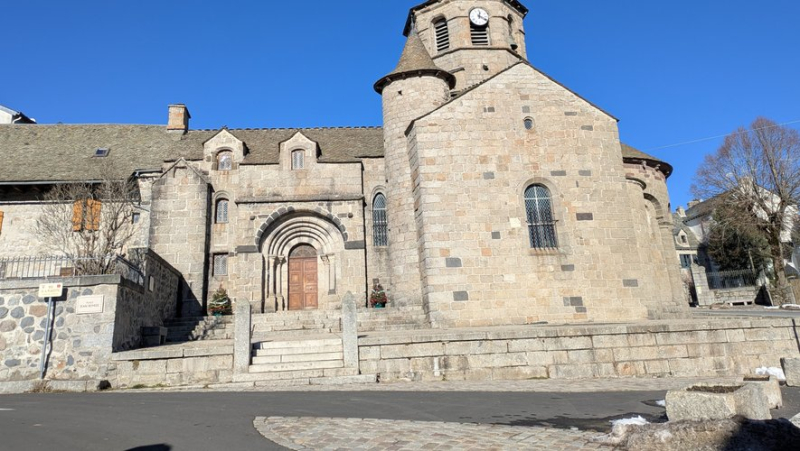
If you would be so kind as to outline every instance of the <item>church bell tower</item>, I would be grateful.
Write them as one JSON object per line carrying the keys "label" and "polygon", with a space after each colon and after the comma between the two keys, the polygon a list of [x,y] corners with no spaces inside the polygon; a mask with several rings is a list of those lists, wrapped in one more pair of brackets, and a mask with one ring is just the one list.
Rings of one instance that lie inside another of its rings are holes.
{"label": "church bell tower", "polygon": [[523,21],[528,12],[527,8],[517,0],[431,0],[411,8],[404,32],[407,36],[415,30],[437,66],[456,76],[456,85],[453,91],[460,91],[483,81],[521,60],[527,59]]}

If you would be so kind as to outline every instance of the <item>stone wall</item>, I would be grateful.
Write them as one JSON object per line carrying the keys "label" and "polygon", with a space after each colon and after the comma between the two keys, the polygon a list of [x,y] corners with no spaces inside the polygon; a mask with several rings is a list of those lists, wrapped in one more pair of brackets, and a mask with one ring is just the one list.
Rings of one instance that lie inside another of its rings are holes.
{"label": "stone wall", "polygon": [[[660,263],[646,261],[637,247],[634,218],[626,181],[616,120],[527,65],[519,64],[417,121],[408,133],[419,247],[425,301],[434,327],[460,327],[547,322],[643,320],[649,312],[643,300],[654,294],[652,268]],[[550,190],[559,245],[554,249],[531,249],[523,192],[532,184],[542,184]],[[534,121],[530,131],[524,126],[526,117]]]}
{"label": "stone wall", "polygon": [[154,182],[152,189],[153,196],[150,233],[149,237],[151,248],[167,262],[181,273],[183,278],[180,288],[181,301],[177,314],[186,317],[203,315],[205,311],[207,286],[210,196],[208,179],[197,169],[182,160],[166,169],[164,174]]}
{"label": "stone wall", "polygon": [[379,373],[382,381],[405,379],[418,380],[473,380],[541,378],[564,379],[614,377],[692,377],[739,376],[751,374],[759,367],[780,367],[780,358],[800,356],[799,346],[795,338],[800,330],[789,318],[763,320],[731,320],[660,322],[639,325],[538,327],[527,329],[487,331],[425,331],[411,332],[402,338],[376,335],[359,339],[361,373]]}
{"label": "stone wall", "polygon": [[[170,270],[170,277],[160,275],[153,291],[115,275],[57,279],[65,285],[65,294],[55,302],[54,320],[51,324],[52,335],[52,351],[48,358],[46,378],[56,380],[96,380],[113,378],[115,368],[111,359],[112,352],[139,347],[142,326],[160,326],[174,311],[177,276]],[[47,303],[38,297],[39,283],[51,283],[55,279],[32,279],[28,280],[8,280],[0,282],[0,350],[4,356],[0,364],[0,382],[37,379],[47,315]],[[79,314],[75,309],[80,296],[103,296],[103,313]]]}
{"label": "stone wall", "polygon": [[716,303],[754,303],[759,293],[760,287],[738,287],[740,288],[720,289],[712,290],[714,297]]}

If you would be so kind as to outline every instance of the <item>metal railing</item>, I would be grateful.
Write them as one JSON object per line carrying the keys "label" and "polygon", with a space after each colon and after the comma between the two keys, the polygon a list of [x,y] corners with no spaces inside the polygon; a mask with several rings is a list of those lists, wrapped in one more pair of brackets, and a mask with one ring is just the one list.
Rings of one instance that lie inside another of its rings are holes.
{"label": "metal railing", "polygon": [[135,265],[119,256],[102,258],[84,257],[40,256],[32,256],[30,257],[12,257],[0,258],[0,280],[19,279],[50,278],[72,277],[93,275],[116,274],[143,287],[145,279],[143,272]]}
{"label": "metal railing", "polygon": [[748,269],[743,270],[735,270],[712,272],[707,273],[708,284],[710,289],[726,289],[748,287],[753,287],[757,285],[758,279],[758,274]]}

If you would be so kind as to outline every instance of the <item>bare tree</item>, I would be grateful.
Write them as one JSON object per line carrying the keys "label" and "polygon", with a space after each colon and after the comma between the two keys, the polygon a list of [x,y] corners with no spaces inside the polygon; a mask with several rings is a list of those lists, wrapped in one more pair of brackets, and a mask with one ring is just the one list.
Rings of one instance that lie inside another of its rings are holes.
{"label": "bare tree", "polygon": [[[133,220],[138,204],[138,188],[136,182],[131,179],[119,180],[109,176],[103,176],[98,182],[56,184],[44,194],[41,214],[36,223],[37,234],[48,249],[71,260],[78,274],[105,274],[114,273],[116,266],[116,257],[122,255],[126,247],[135,236],[138,226]],[[112,174],[110,170],[105,168],[103,174]]]}
{"label": "bare tree", "polygon": [[717,203],[723,207],[715,210],[713,227],[762,237],[767,243],[779,290],[782,294],[786,292],[788,284],[785,273],[785,243],[791,240],[791,232],[796,225],[800,198],[800,132],[778,124],[766,118],[757,118],[749,128],[741,128],[727,137],[716,153],[707,156],[697,172],[692,189],[697,197],[706,198],[718,196]]}

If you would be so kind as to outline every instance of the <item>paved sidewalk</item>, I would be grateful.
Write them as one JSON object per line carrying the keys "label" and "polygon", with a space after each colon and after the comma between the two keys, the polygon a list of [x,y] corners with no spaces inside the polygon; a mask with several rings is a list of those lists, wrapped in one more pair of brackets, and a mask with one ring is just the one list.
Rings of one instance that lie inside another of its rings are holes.
{"label": "paved sidewalk", "polygon": [[536,427],[521,427],[452,423],[364,419],[269,417],[259,417],[253,422],[256,429],[266,438],[289,449],[302,451],[375,450],[409,451],[424,450],[545,450],[549,451],[612,450],[612,446],[600,442],[601,436],[597,433]]}
{"label": "paved sidewalk", "polygon": [[339,385],[294,385],[276,381],[275,385],[252,387],[234,383],[199,386],[171,387],[135,390],[139,392],[281,392],[285,391],[298,392],[363,391],[464,392],[544,392],[565,393],[647,391],[667,390],[680,388],[700,382],[713,382],[717,383],[740,382],[742,378],[729,377],[725,378],[635,378],[579,379],[572,380],[560,379],[470,381],[403,382]]}

